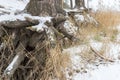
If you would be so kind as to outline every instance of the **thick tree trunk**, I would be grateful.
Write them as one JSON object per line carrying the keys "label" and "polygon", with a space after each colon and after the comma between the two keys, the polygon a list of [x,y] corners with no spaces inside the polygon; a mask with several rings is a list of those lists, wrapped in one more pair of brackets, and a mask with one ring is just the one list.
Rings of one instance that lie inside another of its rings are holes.
{"label": "thick tree trunk", "polygon": [[63,1],[62,3],[63,0],[55,0],[55,5],[59,5],[62,9],[62,5]]}
{"label": "thick tree trunk", "polygon": [[65,14],[65,12],[62,8],[62,0],[30,0],[30,1],[26,7],[27,12],[33,15],[38,16],[47,16],[45,15],[50,16],[56,16],[58,13],[66,15]]}

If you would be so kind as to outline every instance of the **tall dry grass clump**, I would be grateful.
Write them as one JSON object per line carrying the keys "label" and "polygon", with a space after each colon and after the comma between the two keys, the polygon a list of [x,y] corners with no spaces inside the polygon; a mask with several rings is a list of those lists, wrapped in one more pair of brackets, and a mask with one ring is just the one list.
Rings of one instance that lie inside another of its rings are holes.
{"label": "tall dry grass clump", "polygon": [[120,13],[119,12],[109,11],[100,11],[96,12],[96,13],[94,17],[96,18],[97,22],[98,21],[105,27],[114,27],[118,25],[119,25],[120,21]]}
{"label": "tall dry grass clump", "polygon": [[116,26],[118,26],[120,22],[120,13],[119,12],[107,11],[98,11],[95,16],[94,16],[99,23],[100,23],[100,28],[99,26],[98,32],[103,34],[103,36],[108,37],[110,37],[110,41],[111,40],[115,39],[115,37],[118,33],[118,29],[117,31]]}
{"label": "tall dry grass clump", "polygon": [[[26,56],[24,60],[15,72],[12,77],[11,80],[66,80],[65,71],[65,70],[68,66],[70,63],[70,58],[69,54],[63,54],[61,51],[59,46],[54,47],[56,48],[52,48],[48,45],[50,44],[45,44],[47,45],[42,46],[36,50],[31,54],[30,52],[26,52]],[[13,46],[9,46],[7,50],[6,49],[1,53],[0,54],[0,75],[2,75],[3,74],[5,69],[10,63],[13,59],[16,54],[14,52],[10,52],[12,47]],[[46,40],[45,43],[47,43]],[[8,53],[5,52],[8,51]],[[7,80],[6,78],[5,80]]]}
{"label": "tall dry grass clump", "polygon": [[62,54],[62,53],[59,46],[54,47],[56,48],[50,50],[50,54],[48,58],[47,59],[45,68],[43,72],[44,73],[42,77],[42,80],[66,80],[65,71],[65,69],[69,66],[71,61],[70,60],[70,55],[68,54]]}
{"label": "tall dry grass clump", "polygon": [[93,38],[99,41],[103,39],[105,37],[109,38],[109,40],[114,40],[115,39],[117,34],[118,34],[118,30],[116,28],[117,24],[118,26],[120,22],[120,13],[119,12],[105,11],[98,11],[98,12],[91,14],[94,19],[95,17],[96,22],[97,20],[99,24],[98,27],[95,26],[88,23],[86,26],[80,27],[80,35],[79,33],[80,39],[85,40],[82,42],[86,41],[84,42],[88,41]]}

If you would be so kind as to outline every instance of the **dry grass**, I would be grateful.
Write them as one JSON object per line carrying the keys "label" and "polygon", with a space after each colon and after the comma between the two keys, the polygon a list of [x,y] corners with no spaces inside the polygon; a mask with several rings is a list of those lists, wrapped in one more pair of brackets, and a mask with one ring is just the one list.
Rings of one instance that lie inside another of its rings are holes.
{"label": "dry grass", "polygon": [[[70,58],[69,54],[65,54],[61,53],[60,47],[58,46],[57,46],[53,49],[49,49],[51,50],[46,53],[44,53],[44,49],[45,50],[47,49],[45,48],[38,49],[38,53],[36,50],[34,54],[28,54],[27,52],[26,57],[26,59],[24,60],[16,71],[11,80],[56,80],[54,79],[61,80],[66,80],[65,72],[66,66],[67,68],[69,64],[70,66]],[[0,75],[2,75],[5,69],[12,60],[14,57],[16,55],[12,53],[14,52],[10,52],[11,51],[11,48],[13,46],[9,46],[9,48],[9,49],[8,49],[9,53],[5,53],[7,52],[5,51],[4,50],[1,54],[0,52]],[[9,52],[9,50],[10,49],[10,50]],[[9,54],[9,57],[8,55]]]}
{"label": "dry grass", "polygon": [[[88,25],[86,26],[83,25],[83,27],[80,27],[80,33],[77,35],[80,37],[81,43],[85,44],[86,45],[85,43],[87,43],[88,46],[88,44],[90,40],[90,39],[99,41],[103,43],[104,44],[106,45],[103,45],[100,51],[98,51],[100,55],[105,57],[106,58],[112,58],[108,55],[110,54],[107,54],[107,50],[109,50],[110,49],[108,45],[105,44],[110,44],[106,42],[108,42],[115,41],[116,39],[117,33],[118,35],[118,30],[116,29],[116,25],[117,27],[120,23],[120,13],[118,12],[114,12],[109,11],[105,12],[97,12],[94,14],[91,15],[100,23],[98,27],[95,26],[88,23]],[[80,55],[83,61],[84,64],[86,60],[88,62],[90,63],[95,61],[97,57],[96,56],[93,52],[90,51],[92,50],[87,49],[80,53],[82,55]]]}
{"label": "dry grass", "polygon": [[120,13],[118,12],[113,12],[110,11],[106,12],[97,12],[96,15],[98,16],[95,17],[100,23],[101,24],[103,25],[99,27],[101,28],[99,30],[104,33],[106,37],[110,37],[110,41],[111,39],[113,41],[116,37],[117,33],[118,35],[118,30],[116,29],[116,25],[117,27],[120,23]]}
{"label": "dry grass", "polygon": [[[58,46],[56,46],[53,50],[50,46],[49,44],[46,40],[40,43],[43,46],[39,46],[36,50],[32,52],[32,54],[29,53],[31,52],[27,52],[26,50],[26,57],[24,61],[23,61],[19,67],[15,72],[12,77],[11,80],[55,80],[53,79],[62,80],[66,80],[66,78],[64,74],[65,74],[64,72],[67,66],[69,65],[70,61],[70,56],[67,54],[62,54],[60,49],[62,49]],[[0,80],[2,75],[3,75],[4,71],[6,68],[11,62],[16,54],[14,51],[13,41],[11,37],[11,35],[7,35],[2,38],[2,42],[6,43],[7,46],[0,52]],[[6,78],[5,80],[7,80]]]}
{"label": "dry grass", "polygon": [[81,63],[84,64],[93,63],[97,58],[93,52],[91,50],[89,46],[88,45],[86,49],[85,49],[80,53],[79,54],[81,57],[82,58]]}
{"label": "dry grass", "polygon": [[[81,57],[80,65],[81,64],[84,66],[83,69],[87,69],[89,67],[86,67],[90,64],[98,65],[100,61],[100,63],[104,62],[102,63],[106,62],[110,62],[114,61],[112,57],[108,52],[110,49],[110,48],[107,44],[109,43],[105,43],[101,46],[100,50],[96,50],[96,48],[92,48],[96,51],[95,52],[91,49],[89,45],[88,45],[86,49],[84,49],[81,53],[77,54]],[[97,64],[96,62],[97,60]],[[98,61],[99,61],[99,62],[98,63]]]}
{"label": "dry grass", "polygon": [[[21,64],[17,69],[13,75],[10,80],[66,80],[65,71],[66,67],[69,66],[71,61],[70,58],[69,54],[63,54],[61,51],[61,49],[59,45],[57,44],[58,45],[54,48],[51,47],[49,41],[46,39],[43,41],[38,42],[37,47],[34,47],[36,48],[30,51],[29,50],[30,47],[26,46],[27,47],[24,47],[26,53],[25,54],[26,56],[24,60]],[[4,71],[6,68],[11,62],[16,54],[15,51],[15,46],[13,45],[14,39],[13,41],[11,37],[10,36],[12,35],[6,35],[8,36],[4,36],[1,42],[5,42],[7,46],[7,47],[4,48],[0,53],[0,80],[2,75],[3,75]],[[5,80],[7,80],[6,78]]]}
{"label": "dry grass", "polygon": [[96,13],[94,17],[97,19],[95,20],[98,20],[103,26],[104,27],[113,27],[119,25],[120,21],[120,13],[118,12],[108,11],[100,12],[100,11]]}
{"label": "dry grass", "polygon": [[118,26],[120,22],[120,13],[118,12],[105,11],[107,12],[97,12],[91,15],[100,23],[98,27],[95,26],[88,23],[88,25],[80,28],[80,34],[79,35],[81,40],[83,40],[83,43],[85,39],[85,42],[88,41],[93,38],[96,40],[101,41],[103,39],[104,41],[104,37],[107,37],[108,39],[114,41],[112,40],[116,39],[116,35],[118,34],[118,30],[116,28],[117,24]]}
{"label": "dry grass", "polygon": [[[14,50],[13,52],[14,49],[12,40],[12,36],[11,35],[7,35],[3,37],[2,37],[1,41],[3,41],[3,44],[7,46],[3,46],[5,47],[2,49],[1,49],[0,56],[0,80],[1,80],[2,74],[3,76],[4,71],[6,68],[7,65],[8,67],[8,63],[9,65],[15,55]],[[0,47],[1,48],[1,45]],[[2,80],[3,80],[3,79],[2,78]]]}
{"label": "dry grass", "polygon": [[48,57],[46,64],[45,69],[44,73],[45,72],[44,76],[42,77],[43,79],[41,80],[51,80],[55,79],[60,80],[66,80],[65,71],[65,70],[70,64],[71,63],[70,56],[69,54],[62,54],[60,48],[58,46],[55,48],[50,50],[50,54],[49,59]]}

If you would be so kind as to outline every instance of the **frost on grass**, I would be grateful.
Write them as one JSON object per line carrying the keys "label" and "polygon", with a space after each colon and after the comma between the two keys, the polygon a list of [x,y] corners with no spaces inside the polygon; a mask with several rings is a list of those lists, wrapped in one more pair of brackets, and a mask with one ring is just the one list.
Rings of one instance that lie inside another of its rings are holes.
{"label": "frost on grass", "polygon": [[68,20],[66,20],[64,24],[64,27],[68,33],[72,35],[76,35],[77,31],[78,28],[71,22]]}

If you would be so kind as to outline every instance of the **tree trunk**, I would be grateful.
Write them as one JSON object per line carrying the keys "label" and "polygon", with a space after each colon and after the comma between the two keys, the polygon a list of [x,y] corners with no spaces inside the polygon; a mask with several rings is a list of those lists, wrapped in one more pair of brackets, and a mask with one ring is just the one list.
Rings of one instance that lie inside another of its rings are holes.
{"label": "tree trunk", "polygon": [[76,8],[85,7],[85,3],[84,0],[75,0],[75,2]]}
{"label": "tree trunk", "polygon": [[70,0],[71,10],[73,8],[73,4],[72,0]]}
{"label": "tree trunk", "polygon": [[25,56],[22,51],[21,53],[19,53],[15,56],[13,60],[9,65],[4,72],[4,76],[2,77],[5,77],[9,79],[11,78],[11,77],[19,66],[22,61],[23,61]]}
{"label": "tree trunk", "polygon": [[35,16],[55,16],[59,13],[65,15],[65,12],[62,8],[62,0],[30,0],[30,1],[26,7],[27,12]]}

